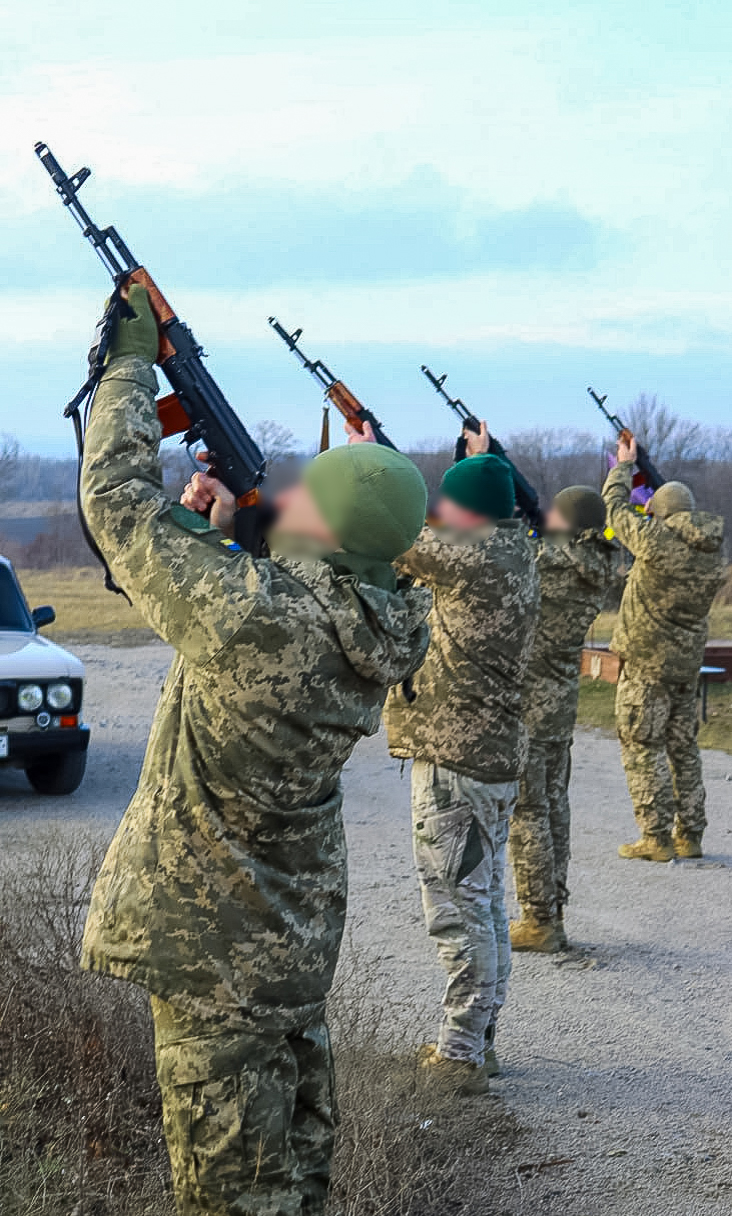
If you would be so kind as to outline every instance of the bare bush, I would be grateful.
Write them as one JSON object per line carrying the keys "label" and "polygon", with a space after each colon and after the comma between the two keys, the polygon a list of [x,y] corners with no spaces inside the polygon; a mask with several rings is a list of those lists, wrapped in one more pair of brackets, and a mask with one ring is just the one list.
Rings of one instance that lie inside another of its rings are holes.
{"label": "bare bush", "polygon": [[27,854],[5,858],[0,875],[0,1188],[3,1216],[31,1216],[74,1212],[76,1216],[164,1216],[172,1213],[154,1067],[149,1003],[142,993],[132,987],[81,973],[77,962],[86,909],[103,850],[95,839],[78,839],[72,844],[60,836],[48,835]]}
{"label": "bare bush", "polygon": [[515,1119],[501,1104],[495,1106],[484,1099],[458,1100],[436,1089],[405,1039],[404,1030],[415,1023],[415,1012],[411,1005],[398,1006],[382,992],[379,958],[367,960],[351,946],[346,946],[335,989],[328,1006],[337,1064],[338,1098],[342,1119],[336,1149],[329,1213],[333,1216],[450,1216],[468,1212],[473,1216],[491,1216],[495,1211],[490,1159],[517,1145],[523,1134]]}
{"label": "bare bush", "polygon": [[13,559],[29,569],[47,569],[57,566],[78,567],[95,565],[96,561],[83,535],[77,514],[60,511],[50,515],[48,524],[43,530],[38,532],[34,539],[25,545],[16,545]]}
{"label": "bare bush", "polygon": [[[98,839],[48,834],[22,853],[6,854],[0,867],[0,1192],[3,1216],[173,1216],[168,1163],[162,1134],[160,1100],[155,1076],[150,1011],[146,994],[130,985],[81,973],[76,964],[91,890],[103,850]],[[378,959],[368,964],[350,948],[330,1003],[342,1119],[334,1164],[330,1216],[445,1216],[466,1212],[481,1216],[492,1214],[490,1158],[514,1145],[523,1133],[501,1105],[478,1100],[456,1102],[432,1089],[403,1038],[403,1026],[414,1023],[414,1009],[393,1007],[380,986]]]}

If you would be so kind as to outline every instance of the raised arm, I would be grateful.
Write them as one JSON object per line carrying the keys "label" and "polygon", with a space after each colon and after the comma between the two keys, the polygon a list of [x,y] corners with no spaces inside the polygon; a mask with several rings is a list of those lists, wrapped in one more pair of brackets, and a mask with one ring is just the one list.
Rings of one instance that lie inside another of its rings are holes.
{"label": "raised arm", "polygon": [[602,494],[607,510],[607,522],[619,540],[632,554],[637,555],[647,533],[650,522],[649,518],[639,514],[630,503],[634,465],[632,461],[623,461],[610,470],[602,490]]}
{"label": "raised arm", "polygon": [[463,543],[452,538],[450,533],[443,537],[427,524],[410,550],[398,559],[396,564],[400,570],[425,583],[429,586],[442,585],[454,587],[462,582],[469,581],[472,576],[473,559],[477,557],[477,547],[468,543]]}
{"label": "raised arm", "polygon": [[87,434],[82,479],[82,505],[91,530],[118,581],[151,627],[192,662],[205,663],[237,632],[260,595],[260,575],[254,562],[244,553],[231,554],[224,537],[203,518],[170,501],[164,491],[158,452],[161,430],[155,403],[156,378],[152,368],[151,346],[157,344],[157,328],[145,328],[143,307],[133,321],[122,321],[113,357],[97,391]]}

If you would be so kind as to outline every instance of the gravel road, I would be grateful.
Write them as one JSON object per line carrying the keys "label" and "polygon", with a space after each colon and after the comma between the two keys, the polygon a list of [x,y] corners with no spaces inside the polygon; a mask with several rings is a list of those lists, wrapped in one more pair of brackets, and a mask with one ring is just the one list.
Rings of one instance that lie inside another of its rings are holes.
{"label": "gravel road", "polygon": [[[496,1216],[520,1216],[537,1211],[565,1216],[728,1216],[732,1213],[732,815],[732,756],[705,752],[710,826],[705,860],[664,865],[622,862],[615,853],[619,842],[634,838],[632,815],[615,741],[581,731],[574,746],[572,899],[566,923],[574,948],[555,957],[518,956],[498,1042],[505,1075],[494,1084],[490,1118],[503,1110],[521,1130],[514,1144],[494,1159],[487,1144]],[[434,1038],[442,978],[424,930],[410,852],[408,775],[389,756],[382,736],[358,747],[345,773],[346,814],[350,843],[352,948],[367,960],[379,959],[377,999],[402,1021],[405,1043]],[[56,802],[35,796],[20,773],[0,776],[0,846],[6,860],[48,828],[97,830],[111,836],[135,784],[155,702],[171,653],[157,644],[134,649],[78,648],[89,675],[86,716],[93,729],[87,779],[76,795]]]}

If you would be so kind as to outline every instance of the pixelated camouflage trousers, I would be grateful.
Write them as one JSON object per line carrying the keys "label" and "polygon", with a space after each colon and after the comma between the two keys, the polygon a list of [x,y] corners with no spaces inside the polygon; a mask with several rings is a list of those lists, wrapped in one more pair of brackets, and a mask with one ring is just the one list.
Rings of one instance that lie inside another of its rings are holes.
{"label": "pixelated camouflage trousers", "polygon": [[704,789],[701,758],[697,741],[698,715],[695,684],[669,685],[648,682],[637,677],[625,667],[618,682],[616,698],[616,720],[624,768],[637,822],[643,834],[658,838],[668,838],[675,824],[682,833],[701,834],[706,826]]}
{"label": "pixelated camouflage trousers", "polygon": [[569,896],[567,881],[570,852],[570,808],[568,790],[571,771],[571,739],[545,742],[531,739],[528,758],[519,786],[519,796],[511,821],[509,845],[517,899],[524,914],[540,922],[547,922],[556,919],[559,905],[564,906]]}
{"label": "pixelated camouflage trousers", "polygon": [[505,870],[509,821],[518,791],[518,783],[484,784],[446,768],[416,759],[412,771],[412,803],[414,852],[428,934],[434,939],[448,979],[443,1001],[443,1018],[438,1035],[438,1050],[444,1057],[479,1064],[483,1063],[487,1029],[494,1023],[505,1000],[511,965],[511,951],[505,900]]}
{"label": "pixelated camouflage trousers", "polygon": [[249,1033],[219,1033],[209,1024],[184,1015],[153,996],[157,1071],[163,1102],[163,1119],[179,1216],[322,1216],[325,1210],[336,1123],[333,1064],[329,1036],[324,1022],[304,1026],[295,1033],[253,1031]]}

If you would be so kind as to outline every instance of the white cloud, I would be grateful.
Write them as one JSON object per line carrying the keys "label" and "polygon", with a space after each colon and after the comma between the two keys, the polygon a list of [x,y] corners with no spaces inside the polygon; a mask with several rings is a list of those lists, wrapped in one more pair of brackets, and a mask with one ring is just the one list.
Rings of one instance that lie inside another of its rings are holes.
{"label": "white cloud", "polygon": [[[726,350],[732,337],[732,293],[690,293],[682,291],[634,292],[602,287],[580,277],[567,283],[500,273],[444,281],[322,285],[315,292],[308,286],[280,284],[251,293],[181,292],[173,301],[207,349],[266,344],[271,339],[273,354],[279,339],[268,333],[266,318],[274,311],[285,327],[305,324],[304,349],[323,356],[337,344],[457,348],[501,346],[507,343],[555,345],[599,351],[676,355],[701,350]],[[69,344],[80,350],[91,336],[100,301],[99,294],[57,293],[0,293],[0,346],[10,355],[15,347],[55,348]]]}
{"label": "white cloud", "polygon": [[[398,185],[427,165],[474,200],[511,210],[543,198],[563,201],[617,226],[661,217],[687,222],[696,212],[712,168],[706,150],[723,141],[730,114],[730,90],[684,83],[619,89],[611,99],[600,94],[588,69],[570,57],[584,49],[571,39],[555,60],[546,54],[540,23],[533,32],[488,31],[304,43],[301,48],[153,62],[82,63],[23,71],[3,98],[0,128],[0,175],[7,184],[0,198],[2,211],[49,206],[49,187],[30,155],[34,140],[44,138],[70,170],[81,160],[92,165],[105,191],[118,183],[195,191],[218,191],[228,180],[245,192],[247,182],[281,183],[284,189],[323,187],[356,190]],[[565,86],[568,72],[576,83],[570,94]]]}

